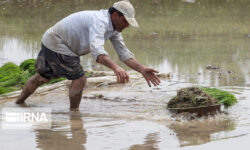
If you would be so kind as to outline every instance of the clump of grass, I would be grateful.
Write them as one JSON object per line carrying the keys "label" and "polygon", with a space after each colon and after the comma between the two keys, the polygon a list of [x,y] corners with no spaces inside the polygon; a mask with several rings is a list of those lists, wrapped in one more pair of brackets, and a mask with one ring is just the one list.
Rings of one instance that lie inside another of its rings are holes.
{"label": "clump of grass", "polygon": [[235,96],[229,92],[214,88],[202,87],[201,90],[207,93],[212,97],[216,99],[217,99],[219,104],[222,104],[227,108],[233,105],[237,102],[237,100]]}
{"label": "clump of grass", "polygon": [[21,78],[21,68],[20,70],[19,66],[18,66],[13,63],[9,62],[5,64],[1,67],[0,68],[0,85],[1,87],[5,87],[12,86],[19,82],[19,81]]}
{"label": "clump of grass", "polygon": [[[11,62],[9,62],[0,67],[0,94],[3,94],[17,90],[20,90],[26,83],[30,78],[32,76],[36,73],[35,68],[35,59],[27,59],[29,60],[25,60],[18,66],[15,64]],[[60,78],[56,79],[52,79],[48,84],[52,84],[66,79],[67,78]]]}
{"label": "clump of grass", "polygon": [[214,88],[202,87],[186,87],[188,88],[183,88],[177,91],[177,96],[173,97],[168,103],[168,108],[186,108],[193,107],[208,106],[218,104],[222,104],[227,108],[235,104],[237,101],[234,95],[230,93],[229,92]]}
{"label": "clump of grass", "polygon": [[0,94],[2,94],[10,92],[10,90],[4,87],[1,87],[0,85]]}
{"label": "clump of grass", "polygon": [[177,91],[177,96],[173,97],[168,103],[168,108],[187,108],[196,107],[205,106],[209,106],[217,104],[217,100],[216,100],[213,98],[208,94],[202,91],[200,88],[196,87],[186,87],[188,88],[183,88]]}
{"label": "clump of grass", "polygon": [[21,75],[21,79],[20,83],[22,87],[27,81],[28,81],[30,77],[34,75],[36,73],[35,68],[35,61],[37,60],[33,59],[27,59],[29,60],[25,60],[20,64],[20,68],[22,71]]}
{"label": "clump of grass", "polygon": [[20,65],[21,70],[26,71],[27,71],[31,74],[29,75],[34,75],[36,73],[35,70],[35,61],[37,60],[33,59],[27,59],[29,60],[24,60]]}

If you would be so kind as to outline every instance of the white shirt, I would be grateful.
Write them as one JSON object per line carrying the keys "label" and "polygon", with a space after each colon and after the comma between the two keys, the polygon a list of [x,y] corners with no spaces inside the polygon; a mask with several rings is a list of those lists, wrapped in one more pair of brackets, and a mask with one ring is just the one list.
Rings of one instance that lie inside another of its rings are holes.
{"label": "white shirt", "polygon": [[108,10],[102,10],[98,11],[83,11],[72,14],[63,19],[47,30],[44,34],[42,38],[42,42],[44,46],[51,50],[65,55],[74,56],[79,56],[84,55],[90,52],[95,60],[96,60],[99,54],[108,55],[104,48],[104,44],[107,39],[110,39],[121,61],[125,61],[129,59],[134,57],[133,53],[129,51],[125,44],[123,40],[122,34],[120,32],[114,31],[111,20]]}

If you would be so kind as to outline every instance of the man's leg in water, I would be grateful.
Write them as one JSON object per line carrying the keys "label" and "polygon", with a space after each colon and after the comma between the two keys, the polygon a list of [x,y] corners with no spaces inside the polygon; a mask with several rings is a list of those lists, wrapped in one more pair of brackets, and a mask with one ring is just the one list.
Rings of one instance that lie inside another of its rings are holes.
{"label": "man's leg in water", "polygon": [[20,104],[24,103],[27,98],[41,85],[49,81],[49,79],[47,79],[41,76],[37,73],[35,75],[30,78],[24,87],[22,91],[20,96],[19,97],[16,102],[16,104]]}
{"label": "man's leg in water", "polygon": [[86,78],[87,77],[83,76],[79,78],[78,79],[72,80],[70,89],[69,90],[70,107],[70,110],[73,111],[78,111],[82,96],[82,92],[86,82]]}

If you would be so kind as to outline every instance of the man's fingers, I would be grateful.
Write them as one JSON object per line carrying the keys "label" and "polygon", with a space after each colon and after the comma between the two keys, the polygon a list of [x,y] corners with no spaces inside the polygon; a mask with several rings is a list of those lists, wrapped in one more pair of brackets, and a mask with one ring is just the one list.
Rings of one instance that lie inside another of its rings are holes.
{"label": "man's fingers", "polygon": [[124,76],[125,74],[124,80],[125,78],[125,82],[129,82],[129,76],[126,72],[125,72]]}
{"label": "man's fingers", "polygon": [[126,72],[124,72],[124,83],[129,82],[127,80],[127,76],[128,76]]}
{"label": "man's fingers", "polygon": [[124,83],[124,75],[121,71],[120,75],[121,77],[121,83]]}
{"label": "man's fingers", "polygon": [[117,82],[119,82],[120,84],[121,81],[119,73],[116,73],[117,78]]}
{"label": "man's fingers", "polygon": [[150,69],[152,70],[152,72],[156,73],[160,73],[156,70],[154,69]]}
{"label": "man's fingers", "polygon": [[152,79],[151,81],[155,87],[157,84],[157,83]]}
{"label": "man's fingers", "polygon": [[118,83],[122,83],[123,82],[123,78],[121,73],[119,71],[120,82]]}
{"label": "man's fingers", "polygon": [[150,81],[147,79],[146,79],[148,86],[151,87]]}
{"label": "man's fingers", "polygon": [[160,79],[156,76],[156,78],[159,84],[160,83],[161,83]]}
{"label": "man's fingers", "polygon": [[129,81],[129,76],[130,75],[126,74],[126,79],[128,83]]}
{"label": "man's fingers", "polygon": [[152,73],[151,74],[149,73],[144,76],[150,88],[151,86],[150,82],[155,86],[159,85],[160,83],[160,81],[158,77],[154,75],[156,74]]}
{"label": "man's fingers", "polygon": [[129,81],[129,77],[127,73],[125,72],[123,72],[122,75],[122,83],[125,83]]}
{"label": "man's fingers", "polygon": [[126,76],[124,72],[121,73],[122,79],[122,83],[125,83],[126,81]]}
{"label": "man's fingers", "polygon": [[152,82],[154,86],[157,86],[158,84],[156,80],[152,79],[151,78],[151,82]]}
{"label": "man's fingers", "polygon": [[160,82],[161,82],[159,78],[154,74],[152,74],[151,78],[158,86]]}
{"label": "man's fingers", "polygon": [[157,76],[153,76],[153,79],[156,84],[159,85],[161,81],[160,80]]}
{"label": "man's fingers", "polygon": [[117,81],[120,83],[125,83],[129,81],[129,77],[127,73],[125,72],[119,72],[115,75],[117,76]]}

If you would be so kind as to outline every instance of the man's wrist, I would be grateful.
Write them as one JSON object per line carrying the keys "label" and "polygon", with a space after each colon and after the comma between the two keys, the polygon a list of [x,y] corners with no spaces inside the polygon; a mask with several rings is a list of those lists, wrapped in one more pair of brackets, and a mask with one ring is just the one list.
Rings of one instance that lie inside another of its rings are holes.
{"label": "man's wrist", "polygon": [[138,71],[139,73],[144,74],[144,67],[140,67],[140,69]]}
{"label": "man's wrist", "polygon": [[114,71],[118,70],[119,66],[116,64],[112,63],[111,65],[111,69]]}

